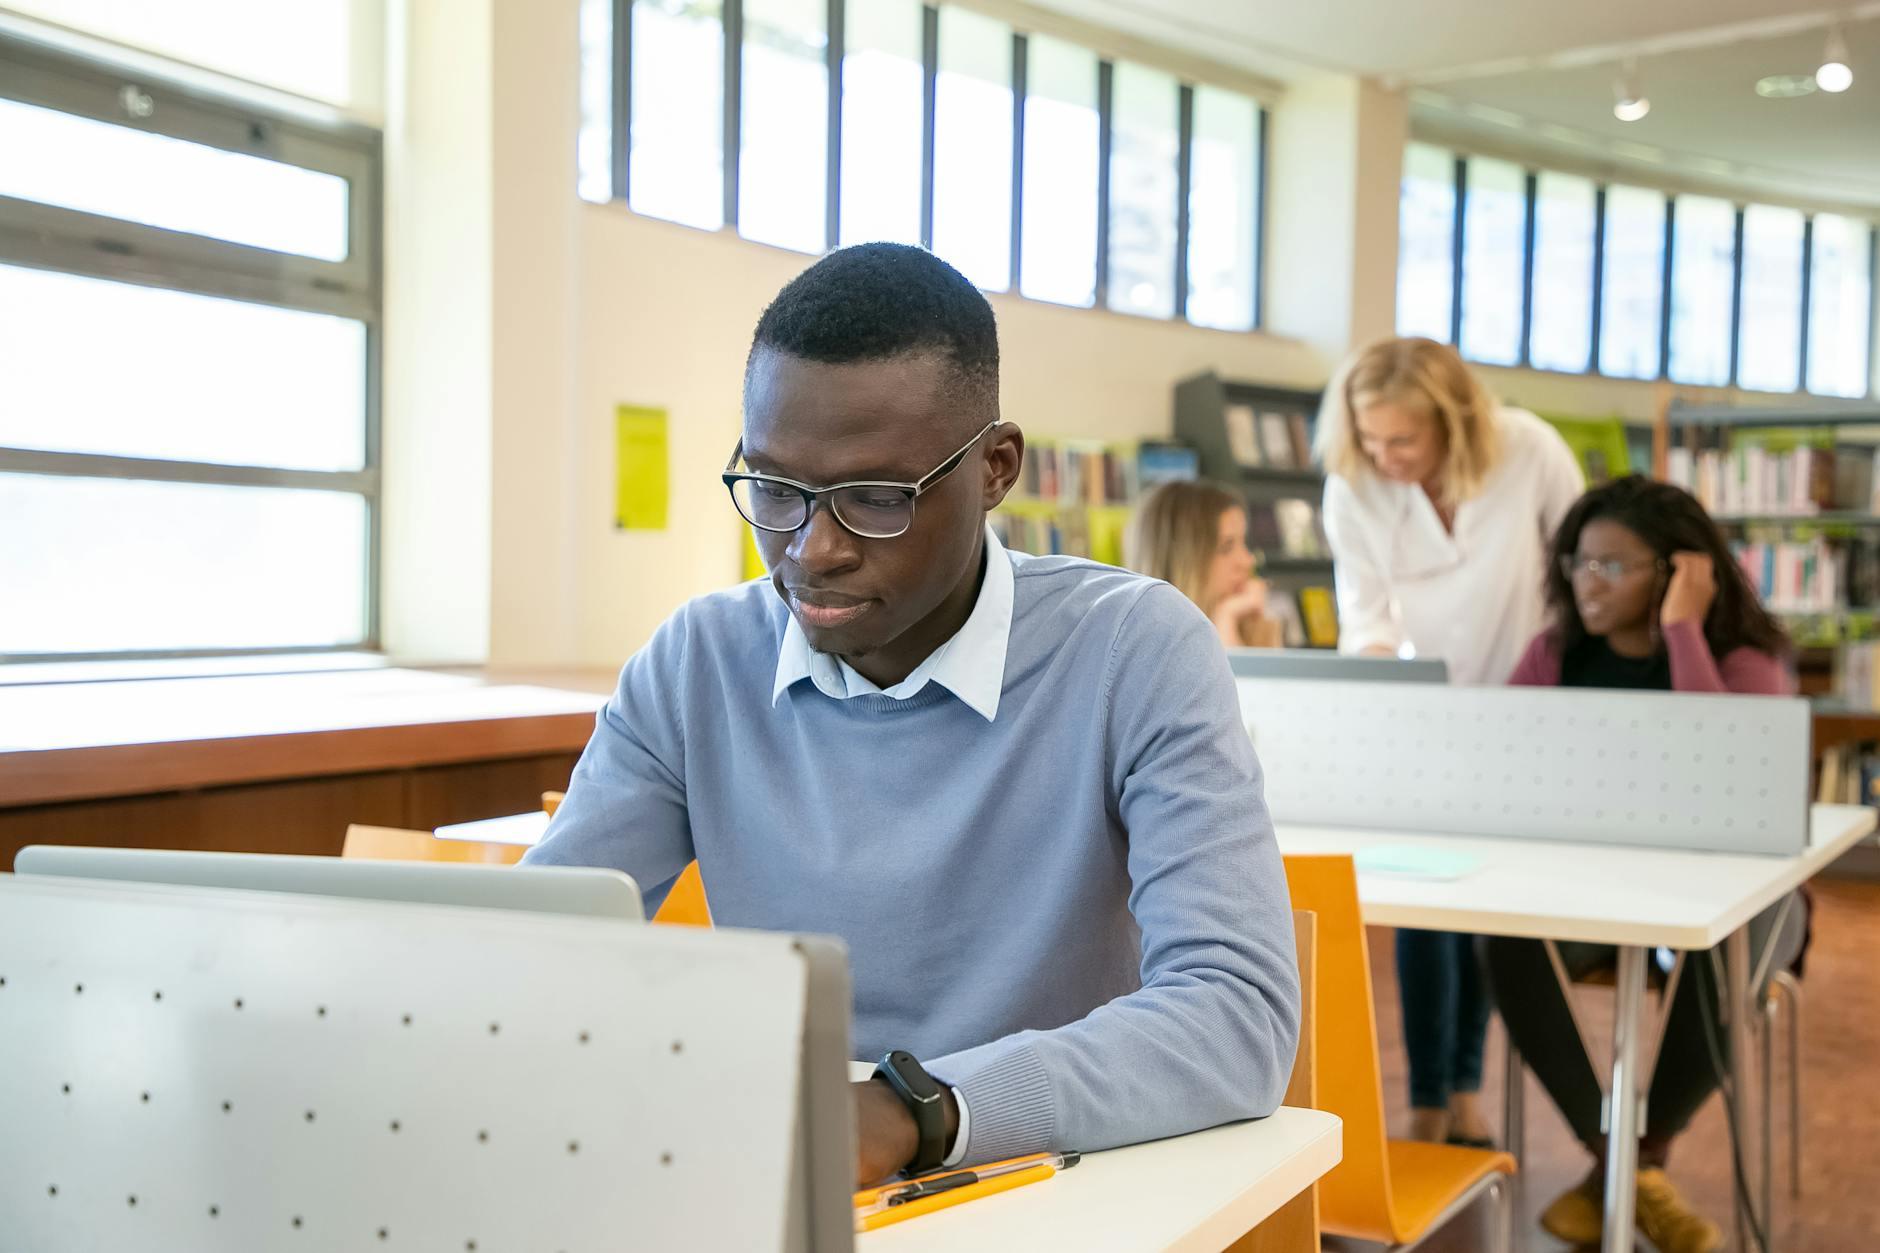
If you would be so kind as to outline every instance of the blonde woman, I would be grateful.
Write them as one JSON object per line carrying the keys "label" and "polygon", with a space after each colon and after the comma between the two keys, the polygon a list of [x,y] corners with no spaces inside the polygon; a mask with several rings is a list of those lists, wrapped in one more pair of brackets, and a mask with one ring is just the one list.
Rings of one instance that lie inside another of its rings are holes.
{"label": "blonde woman", "polygon": [[1244,502],[1228,489],[1206,482],[1168,482],[1155,488],[1142,500],[1126,535],[1126,564],[1133,570],[1170,583],[1208,614],[1226,647],[1278,647],[1282,641],[1282,625],[1266,613],[1267,584],[1253,576],[1255,560],[1246,543],[1247,516]]}
{"label": "blonde woman", "polygon": [[[1543,578],[1553,533],[1584,487],[1578,464],[1557,431],[1530,412],[1496,403],[1452,349],[1426,338],[1396,338],[1369,345],[1347,361],[1326,391],[1317,431],[1318,453],[1327,473],[1323,520],[1334,559],[1341,651],[1444,659],[1457,684],[1502,684],[1546,620]],[[1488,1003],[1471,936],[1399,931],[1397,953],[1415,1139],[1482,1144],[1490,1134],[1478,1102]]]}

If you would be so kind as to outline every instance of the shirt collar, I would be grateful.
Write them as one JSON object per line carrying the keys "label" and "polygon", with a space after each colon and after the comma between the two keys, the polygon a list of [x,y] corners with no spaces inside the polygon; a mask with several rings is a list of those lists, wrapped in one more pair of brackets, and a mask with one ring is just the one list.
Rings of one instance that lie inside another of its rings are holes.
{"label": "shirt collar", "polygon": [[[1015,582],[1010,558],[989,526],[985,533],[984,576],[974,609],[959,631],[930,655],[903,681],[885,692],[894,699],[907,699],[931,681],[940,684],[989,722],[995,720],[1000,701],[1015,600]],[[812,651],[793,614],[789,616],[782,641],[773,686],[773,707],[785,691],[807,677],[826,695],[841,700],[882,690],[834,656]]]}

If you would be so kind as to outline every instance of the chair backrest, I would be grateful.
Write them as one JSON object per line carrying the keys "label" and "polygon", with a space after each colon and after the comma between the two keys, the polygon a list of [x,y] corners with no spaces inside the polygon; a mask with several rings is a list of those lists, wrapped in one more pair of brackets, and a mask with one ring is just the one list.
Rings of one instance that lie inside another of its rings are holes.
{"label": "chair backrest", "polygon": [[470,840],[441,839],[426,831],[352,824],[347,827],[341,857],[386,860],[460,862],[502,865],[513,865],[527,852],[527,846]]}
{"label": "chair backrest", "polygon": [[[658,924],[710,927],[712,924],[696,860],[687,866],[655,913],[651,921]],[[555,791],[543,792],[542,801],[544,811],[552,817],[564,798],[564,793]]]}
{"label": "chair backrest", "polygon": [[1337,1115],[1343,1122],[1343,1158],[1320,1183],[1321,1206],[1326,1227],[1339,1233],[1389,1244],[1399,1240],[1394,1223],[1382,1085],[1368,951],[1359,903],[1354,865],[1351,856],[1299,855],[1284,858],[1293,908],[1315,914],[1316,1047],[1312,1068],[1318,1095],[1315,1107]]}
{"label": "chair backrest", "polygon": [[[1301,995],[1299,1043],[1289,1084],[1282,1103],[1293,1108],[1318,1108],[1316,1080],[1317,1004],[1316,956],[1317,952],[1316,914],[1296,909],[1293,916]],[[1258,1227],[1236,1240],[1224,1253],[1320,1253],[1318,1190],[1316,1183],[1269,1215]]]}

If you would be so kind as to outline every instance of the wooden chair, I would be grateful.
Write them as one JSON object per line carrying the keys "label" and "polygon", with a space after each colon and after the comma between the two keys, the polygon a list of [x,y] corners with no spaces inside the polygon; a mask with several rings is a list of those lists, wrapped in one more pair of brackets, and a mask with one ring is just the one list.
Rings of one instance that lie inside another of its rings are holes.
{"label": "wooden chair", "polygon": [[[651,920],[656,923],[672,925],[711,926],[711,920],[696,861],[686,867]],[[544,811],[552,816],[558,808],[565,794],[560,792],[544,792],[542,799]]]}
{"label": "wooden chair", "polygon": [[[1299,1108],[1318,1109],[1317,1058],[1318,1039],[1317,918],[1313,912],[1296,910],[1293,916],[1300,977],[1301,1001],[1299,1045],[1283,1105]],[[1321,1246],[1318,1184],[1313,1185],[1268,1217],[1260,1226],[1231,1245],[1225,1253],[1318,1253]]]}
{"label": "wooden chair", "polygon": [[1316,967],[1318,1024],[1315,1068],[1321,1108],[1343,1119],[1343,1159],[1320,1183],[1323,1230],[1337,1235],[1381,1243],[1392,1250],[1412,1249],[1487,1193],[1496,1203],[1494,1248],[1511,1249],[1513,1215],[1511,1178],[1517,1165],[1507,1153],[1387,1138],[1371,978],[1353,860],[1342,856],[1286,856],[1285,861],[1294,909],[1313,911],[1317,921]]}

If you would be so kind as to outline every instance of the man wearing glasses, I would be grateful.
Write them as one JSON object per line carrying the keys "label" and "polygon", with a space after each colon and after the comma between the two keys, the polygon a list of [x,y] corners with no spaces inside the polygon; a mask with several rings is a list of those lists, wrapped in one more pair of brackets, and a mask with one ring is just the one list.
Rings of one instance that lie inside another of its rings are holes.
{"label": "man wearing glasses", "polygon": [[957,271],[920,249],[873,243],[832,253],[787,285],[761,318],[747,365],[742,436],[723,477],[737,510],[754,528],[770,577],[685,604],[627,664],[548,833],[526,862],[615,866],[635,876],[654,908],[695,857],[716,924],[837,934],[851,952],[856,1056],[883,1059],[874,1079],[856,1086],[860,1184],[900,1170],[993,1160],[1049,1149],[1100,1150],[1272,1112],[1294,1061],[1299,1000],[1288,895],[1256,764],[1219,639],[1201,613],[1169,585],[1082,560],[1007,553],[985,523],[1019,476],[1024,438],[999,416],[997,332],[990,304]]}

